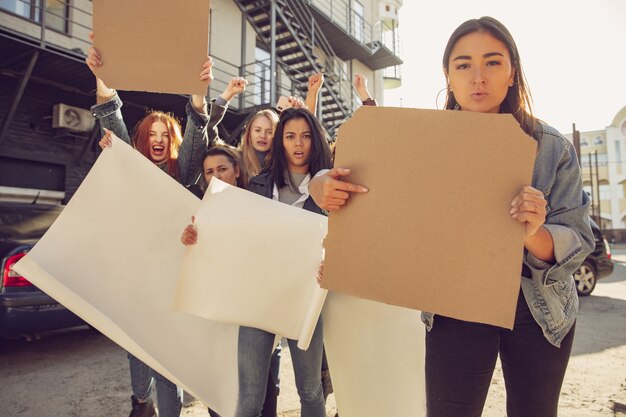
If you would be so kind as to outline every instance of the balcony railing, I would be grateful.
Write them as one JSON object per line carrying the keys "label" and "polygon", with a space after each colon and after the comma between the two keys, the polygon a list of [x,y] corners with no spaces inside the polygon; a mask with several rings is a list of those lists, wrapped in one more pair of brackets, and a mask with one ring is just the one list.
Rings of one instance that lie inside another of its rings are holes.
{"label": "balcony railing", "polygon": [[[270,67],[269,60],[257,61],[243,65],[243,66],[232,63],[215,56],[212,56],[214,62],[213,71],[214,79],[209,88],[208,95],[211,97],[216,97],[224,91],[228,84],[231,78],[239,76],[244,78],[248,81],[248,85],[244,93],[237,96],[229,106],[240,111],[269,103],[270,89],[270,80],[266,75]],[[295,95],[295,89],[292,84],[279,83],[278,88],[278,94],[288,96]]]}
{"label": "balcony railing", "polygon": [[[36,40],[43,49],[48,45],[59,46],[75,52],[79,49],[84,56],[91,42],[88,38],[88,34],[91,29],[92,13],[90,9],[91,2],[83,0],[71,1],[53,0],[35,0],[0,0],[0,13],[4,12],[28,20],[33,24],[32,28],[28,28],[21,25],[16,26],[13,30]],[[59,37],[60,33],[67,36]]]}
{"label": "balcony railing", "polygon": [[352,37],[364,44],[368,44],[377,39],[373,38],[374,31],[372,25],[366,21],[364,17],[355,10],[347,0],[308,0],[314,7],[324,14],[334,23],[341,28]]}
{"label": "balcony railing", "polygon": [[[41,6],[44,0],[0,0],[0,12],[16,16],[16,24],[8,23],[2,25],[4,29],[23,38],[29,39],[38,47],[42,49],[54,49],[57,53],[60,49],[69,57],[80,60],[85,58],[91,42],[88,35],[92,28],[92,20],[91,1],[85,0],[66,1],[60,0],[45,0],[45,6]],[[269,77],[267,69],[270,67],[269,60],[252,62],[241,65],[234,64],[213,55],[214,62],[214,80],[209,88],[209,96],[214,97],[220,94],[226,87],[232,77],[241,76],[247,79],[249,83],[246,92],[238,97],[232,104],[232,108],[242,110],[269,103]],[[294,95],[295,91],[289,82],[278,86],[278,93],[282,95]],[[22,18],[32,23],[32,28],[19,23]]]}
{"label": "balcony railing", "polygon": [[382,45],[394,53],[394,55],[399,57],[401,56],[400,47],[400,38],[399,34],[398,25],[392,21],[389,23],[386,21],[380,21],[374,26],[376,37],[375,35],[375,40],[380,41]]}
{"label": "balcony railing", "polygon": [[[47,0],[44,4],[44,0],[0,0],[0,14],[14,16],[16,19],[3,19],[2,28],[3,35],[31,42],[34,47],[44,50],[50,50],[79,62],[84,60],[91,42],[88,35],[92,29],[92,2],[88,0]],[[231,77],[241,76],[247,79],[249,83],[246,92],[235,99],[230,108],[242,111],[269,103],[269,80],[267,75],[270,64],[269,60],[249,62],[238,64],[226,61],[218,56],[212,56],[214,60],[214,80],[209,89],[209,97],[215,97],[225,89]],[[330,46],[322,42],[321,36],[315,36],[315,45],[316,53],[321,49],[325,58],[320,63],[327,78],[331,78],[334,83],[334,93],[350,104],[355,96],[353,87],[343,62],[333,54]],[[277,91],[278,95],[295,95],[298,86],[286,77],[278,80]],[[355,22],[359,22],[349,10],[345,9],[344,16],[353,33],[359,34],[360,28],[354,33]],[[332,0],[322,0],[321,3],[328,3],[333,13],[337,13],[338,5],[347,6],[346,1]],[[295,20],[302,24],[315,21],[310,13],[306,15],[296,12]],[[371,40],[372,28],[368,23],[362,21],[364,41]],[[72,77],[68,76],[62,83],[72,86]],[[294,10],[308,9],[305,3],[298,7],[294,6]],[[31,23],[25,25],[22,19],[27,19]],[[320,105],[326,99],[320,95]],[[294,5],[300,4],[300,0],[293,0]],[[321,34],[320,28],[316,27],[316,33]]]}
{"label": "balcony railing", "polygon": [[399,34],[397,24],[392,22],[382,21],[377,22],[373,25],[366,21],[363,16],[354,9],[349,1],[345,0],[308,0],[311,5],[324,14],[334,23],[338,26],[343,28],[345,32],[357,40],[364,44],[369,44],[373,42],[379,42],[391,51],[397,56],[400,56],[400,45]]}

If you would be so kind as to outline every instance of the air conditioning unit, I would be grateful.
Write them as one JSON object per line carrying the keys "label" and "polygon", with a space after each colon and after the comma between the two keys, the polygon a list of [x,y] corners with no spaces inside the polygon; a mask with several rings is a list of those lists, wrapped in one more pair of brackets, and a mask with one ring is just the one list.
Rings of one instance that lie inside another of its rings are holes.
{"label": "air conditioning unit", "polygon": [[52,128],[62,128],[77,132],[87,132],[92,130],[95,124],[95,119],[89,110],[84,109],[60,103],[53,106]]}

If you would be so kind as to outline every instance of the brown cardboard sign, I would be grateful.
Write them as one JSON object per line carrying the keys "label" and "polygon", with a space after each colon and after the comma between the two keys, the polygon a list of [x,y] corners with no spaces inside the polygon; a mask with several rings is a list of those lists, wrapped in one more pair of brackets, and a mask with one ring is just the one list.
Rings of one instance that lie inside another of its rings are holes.
{"label": "brown cardboard sign", "polygon": [[208,54],[210,0],[186,0],[182,2],[166,0],[93,0],[93,15],[94,46],[100,54],[103,65],[96,72],[108,87],[123,90],[206,95],[207,87],[200,81],[199,76]]}
{"label": "brown cardboard sign", "polygon": [[523,186],[531,184],[537,142],[524,133],[512,115],[448,111],[371,107],[363,106],[340,128],[337,144],[335,166],[349,167],[353,171],[345,180],[368,187],[369,193],[352,195],[344,208],[330,214],[328,235],[324,243],[326,251],[322,287],[381,302],[430,312],[464,320],[512,328],[519,289],[523,250],[524,226],[509,217],[510,203]]}

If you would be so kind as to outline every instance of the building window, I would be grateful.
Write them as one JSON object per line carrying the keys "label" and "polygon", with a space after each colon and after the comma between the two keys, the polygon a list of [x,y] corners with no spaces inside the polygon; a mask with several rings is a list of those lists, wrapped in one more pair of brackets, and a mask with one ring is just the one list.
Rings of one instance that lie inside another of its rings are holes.
{"label": "building window", "polygon": [[594,140],[594,145],[602,145],[604,142],[601,136],[596,136]]}
{"label": "building window", "polygon": [[[592,153],[588,154],[582,155],[581,159],[581,163],[583,167],[590,167],[595,168],[596,162],[596,156]],[[605,152],[601,154],[597,154],[597,166],[608,166],[608,156]]]}
{"label": "building window", "polygon": [[617,163],[620,164],[622,163],[621,152],[620,140],[616,140],[615,143],[615,158]]}
{"label": "building window", "polygon": [[58,0],[45,0],[46,23],[47,27],[66,33],[69,33],[69,7],[70,1]]}
{"label": "building window", "polygon": [[361,42],[364,42],[365,23],[364,14],[364,7],[360,2],[355,0],[352,5],[353,11],[353,34],[355,38]]}
{"label": "building window", "polygon": [[[600,196],[600,200],[602,201],[611,200],[611,194],[610,185],[606,184],[600,184],[599,188]],[[592,189],[591,185],[587,185],[582,188],[589,196],[593,201],[593,197],[597,191],[595,187]],[[623,187],[618,187],[617,194],[616,198],[620,199],[624,198]]]}
{"label": "building window", "polygon": [[271,90],[270,85],[271,81],[270,53],[263,49],[257,46],[255,50],[255,81],[256,87],[254,97],[254,104],[259,105],[269,103],[271,102],[270,97],[270,92]]}
{"label": "building window", "polygon": [[[69,18],[70,0],[45,0],[45,15],[46,27],[65,33],[69,33]],[[0,0],[0,8],[26,18],[35,22],[40,23],[42,19],[42,0]]]}
{"label": "building window", "polygon": [[18,0],[0,0],[0,8],[30,19],[33,20],[35,19],[36,9],[30,0],[26,1]]}
{"label": "building window", "polygon": [[582,139],[580,143],[580,146],[583,147],[587,147],[588,145],[588,143],[586,139]]}

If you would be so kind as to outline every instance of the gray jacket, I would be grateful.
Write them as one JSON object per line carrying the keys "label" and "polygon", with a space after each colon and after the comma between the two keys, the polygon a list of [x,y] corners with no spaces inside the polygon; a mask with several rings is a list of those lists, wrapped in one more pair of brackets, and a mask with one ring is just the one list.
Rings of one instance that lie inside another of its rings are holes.
{"label": "gray jacket", "polygon": [[[187,122],[184,131],[184,137],[178,154],[178,166],[180,177],[176,179],[184,186],[197,183],[202,178],[202,160],[207,149],[219,140],[217,126],[223,119],[228,103],[223,100],[217,102],[213,99],[209,104],[209,116],[197,112],[189,100],[186,105]],[[109,129],[128,144],[132,145],[128,130],[123,118],[121,110],[123,103],[116,93],[110,101],[92,106],[91,110],[93,115],[100,123],[101,127]]]}
{"label": "gray jacket", "polygon": [[[550,233],[554,242],[555,262],[549,263],[538,259],[525,249],[524,254],[521,288],[532,315],[541,328],[546,339],[552,344],[558,347],[573,325],[578,311],[578,298],[574,281],[572,275],[594,247],[594,238],[589,224],[588,211],[590,200],[587,194],[582,191],[582,184],[578,160],[573,146],[556,129],[540,123],[532,136],[538,141],[538,149],[533,172],[532,187],[542,191],[547,202],[547,214],[544,226]],[[434,314],[423,312],[421,317],[429,331],[433,327],[434,321]]]}

